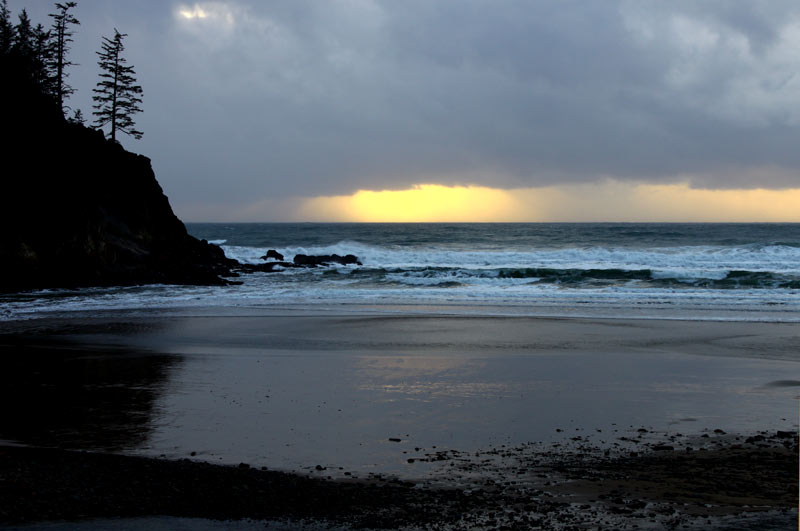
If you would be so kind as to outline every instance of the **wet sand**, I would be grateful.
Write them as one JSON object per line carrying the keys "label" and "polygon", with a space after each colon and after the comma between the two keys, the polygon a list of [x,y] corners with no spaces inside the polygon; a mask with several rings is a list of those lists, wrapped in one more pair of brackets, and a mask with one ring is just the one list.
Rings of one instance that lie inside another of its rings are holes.
{"label": "wet sand", "polygon": [[[399,512],[375,523],[377,528],[395,520],[409,525],[433,525],[435,517],[456,525],[440,511],[417,520],[408,514],[413,506],[421,516],[431,507],[453,502],[453,512],[472,516],[463,525],[493,527],[489,521],[507,506],[506,524],[531,525],[539,520],[568,527],[571,523],[620,518],[641,525],[654,518],[660,527],[684,522],[683,518],[728,517],[754,511],[756,506],[761,518],[797,518],[780,512],[797,500],[797,442],[777,432],[797,432],[797,395],[800,390],[797,324],[398,315],[235,314],[210,310],[195,316],[116,312],[67,318],[0,323],[1,439],[40,450],[4,448],[2,455],[4,487],[17,469],[56,508],[71,477],[82,483],[75,488],[93,494],[107,489],[95,483],[104,466],[93,460],[109,453],[161,458],[129,462],[115,473],[133,477],[148,468],[150,477],[193,475],[207,463],[248,464],[249,469],[218,467],[231,483],[263,467],[295,473],[269,478],[301,497],[311,484],[355,498],[354,502],[338,501],[319,514],[300,501],[284,504],[298,509],[276,514],[258,503],[239,510],[237,503],[177,502],[174,507],[215,507],[214,513],[140,503],[144,511],[48,511],[40,505],[25,512],[24,520],[83,516],[167,514],[180,516],[345,518],[381,513],[381,491],[388,482]],[[747,475],[723,499],[715,494],[719,485],[685,480],[701,470]],[[174,486],[178,499],[206,499],[186,487]],[[133,501],[149,481],[146,474],[128,491]],[[47,477],[55,461],[75,468]],[[197,475],[204,492],[214,494],[210,478]],[[776,480],[785,484],[792,497],[775,495]],[[94,451],[91,454],[41,450],[43,447]],[[719,507],[694,513],[682,507]],[[4,521],[19,521],[6,507]]]}

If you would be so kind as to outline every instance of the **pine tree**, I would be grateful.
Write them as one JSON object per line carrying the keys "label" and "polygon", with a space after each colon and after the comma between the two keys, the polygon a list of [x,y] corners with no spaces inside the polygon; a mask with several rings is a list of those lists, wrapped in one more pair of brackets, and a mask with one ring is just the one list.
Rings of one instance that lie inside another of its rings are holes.
{"label": "pine tree", "polygon": [[73,25],[80,25],[80,22],[68,11],[77,6],[76,2],[69,2],[63,3],[56,3],[57,12],[49,14],[53,21],[51,33],[52,37],[52,54],[48,66],[52,73],[54,94],[59,108],[64,112],[64,100],[76,91],[66,83],[67,73],[65,68],[75,65],[67,59],[67,55],[70,50],[70,45],[73,41],[72,37],[74,33],[69,27]]}
{"label": "pine tree", "polygon": [[14,35],[14,28],[11,22],[11,14],[7,5],[7,0],[2,0],[0,3],[0,56],[4,56],[10,52],[13,43]]}
{"label": "pine tree", "polygon": [[52,60],[53,48],[50,36],[50,32],[44,30],[42,24],[37,24],[33,31],[33,62],[31,65],[32,75],[32,79],[39,88],[42,93],[50,95],[55,93],[55,78],[51,75],[48,66]]}
{"label": "pine tree", "polygon": [[97,117],[94,123],[97,128],[110,124],[111,128],[109,136],[111,140],[116,142],[116,134],[118,130],[139,140],[144,133],[136,130],[132,115],[142,111],[140,107],[142,91],[141,86],[136,85],[135,73],[133,67],[125,65],[126,61],[122,56],[124,49],[122,41],[126,34],[120,34],[115,27],[113,40],[103,36],[102,51],[96,52],[100,59],[97,64],[101,67],[100,80],[93,91],[97,94],[92,98],[95,102],[93,115]]}
{"label": "pine tree", "polygon": [[12,52],[18,56],[22,61],[32,61],[34,54],[34,43],[35,39],[33,30],[30,19],[24,7],[18,17],[18,22],[14,29],[13,43],[11,48]]}
{"label": "pine tree", "polygon": [[81,109],[77,109],[73,112],[73,116],[69,118],[68,119],[69,122],[75,124],[83,125],[85,124],[85,120],[82,113]]}
{"label": "pine tree", "polygon": [[46,34],[42,34],[43,30],[40,25],[34,29],[25,9],[22,10],[18,18],[18,22],[14,27],[14,37],[9,56],[11,61],[15,63],[18,75],[22,77],[31,84],[31,88],[43,94],[48,94],[48,76],[46,67],[42,60],[47,54]]}

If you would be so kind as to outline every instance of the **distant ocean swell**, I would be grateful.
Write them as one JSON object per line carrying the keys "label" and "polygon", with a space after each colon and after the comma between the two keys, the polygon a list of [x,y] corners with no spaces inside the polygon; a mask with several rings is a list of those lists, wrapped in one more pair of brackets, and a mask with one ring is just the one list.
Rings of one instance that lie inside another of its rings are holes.
{"label": "distant ocean swell", "polygon": [[277,249],[290,262],[295,255],[356,254],[363,266],[336,266],[241,275],[242,285],[218,287],[158,286],[46,291],[0,297],[0,319],[28,318],[77,311],[178,309],[203,307],[252,308],[288,308],[345,311],[367,308],[371,311],[408,311],[520,315],[650,318],[800,322],[800,225],[741,224],[737,225],[660,224],[462,224],[458,225],[424,224],[189,224],[190,233],[222,246],[227,255],[244,263],[261,263],[267,249]]}
{"label": "distant ocean swell", "polygon": [[[527,283],[546,283],[575,288],[625,284],[647,287],[701,287],[711,289],[763,288],[800,290],[800,247],[784,245],[751,246],[744,248],[712,247],[691,247],[640,249],[574,248],[528,251],[470,251],[436,248],[394,249],[369,246],[354,242],[341,242],[334,245],[319,247],[290,247],[279,249],[289,259],[296,254],[357,254],[364,264],[362,268],[336,267],[331,269],[352,279],[384,280],[401,284],[453,287],[460,283],[519,284],[512,281],[523,279]],[[267,248],[229,246],[220,242],[227,255],[246,263],[259,263]]]}

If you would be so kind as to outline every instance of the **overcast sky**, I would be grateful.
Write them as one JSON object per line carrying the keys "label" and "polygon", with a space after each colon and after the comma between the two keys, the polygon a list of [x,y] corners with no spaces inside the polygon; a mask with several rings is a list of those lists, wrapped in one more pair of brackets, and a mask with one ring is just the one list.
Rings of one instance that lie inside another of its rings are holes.
{"label": "overcast sky", "polygon": [[[114,26],[126,34],[126,55],[144,89],[144,112],[136,117],[143,140],[121,139],[128,149],[148,155],[177,213],[206,220],[258,203],[273,204],[285,198],[351,194],[358,190],[406,189],[415,184],[471,185],[513,189],[612,180],[660,184],[687,182],[694,188],[800,188],[800,4],[795,0],[700,1],[592,0],[513,1],[499,0],[235,0],[211,2],[174,2],[166,0],[80,0],[73,12],[81,22],[73,44],[71,82],[78,91],[68,103],[91,115],[91,90],[97,79],[96,55],[101,35],[112,36]],[[34,21],[49,25],[52,3],[44,0],[8,0],[14,15],[25,6]]]}

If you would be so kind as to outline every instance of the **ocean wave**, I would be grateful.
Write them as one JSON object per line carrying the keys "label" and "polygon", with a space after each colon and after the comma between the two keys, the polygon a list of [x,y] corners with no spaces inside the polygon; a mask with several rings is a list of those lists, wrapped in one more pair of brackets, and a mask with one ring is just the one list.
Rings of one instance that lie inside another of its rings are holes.
{"label": "ocean wave", "polygon": [[[343,241],[334,245],[285,247],[277,250],[290,260],[296,254],[318,255],[329,254],[355,254],[367,267],[401,268],[440,267],[472,269],[498,268],[513,269],[537,268],[591,270],[609,270],[616,269],[628,271],[650,269],[654,275],[669,278],[693,278],[700,276],[723,278],[728,271],[742,270],[800,274],[800,247],[780,245],[745,246],[741,247],[694,246],[650,248],[577,247],[519,250],[472,250],[449,247],[445,245],[421,247],[374,246],[352,241]],[[236,246],[222,246],[227,255],[246,263],[259,263],[267,248]]]}
{"label": "ocean wave", "polygon": [[220,245],[228,256],[245,263],[258,264],[271,247],[291,261],[294,255],[356,254],[364,266],[331,266],[308,269],[287,268],[279,273],[255,273],[238,276],[241,285],[224,287],[160,286],[45,291],[0,297],[0,320],[62,312],[126,309],[130,311],[209,306],[257,308],[312,307],[341,309],[351,306],[411,305],[415,307],[463,306],[479,313],[489,308],[539,315],[654,316],[661,318],[710,318],[714,319],[800,321],[800,227],[712,226],[689,230],[682,226],[628,225],[617,227],[593,226],[483,226],[464,229],[439,226],[300,226],[209,226],[202,236]]}
{"label": "ocean wave", "polygon": [[[487,281],[495,285],[505,285],[514,280],[556,284],[575,287],[634,282],[679,287],[693,286],[714,289],[727,289],[744,287],[798,289],[800,278],[800,248],[784,245],[752,245],[739,247],[695,246],[647,248],[577,247],[503,251],[458,249],[444,245],[420,247],[373,246],[353,241],[342,241],[333,245],[323,246],[286,247],[278,250],[289,260],[296,254],[356,254],[365,266],[361,268],[329,266],[337,270],[358,271],[376,281],[393,281],[409,285],[423,285],[441,281],[445,276],[449,281],[474,284]],[[260,263],[268,248],[238,246],[222,246],[227,255],[245,263]],[[505,283],[497,283],[496,279],[506,279]]]}
{"label": "ocean wave", "polygon": [[506,268],[477,270],[458,268],[427,267],[423,268],[365,269],[360,274],[377,280],[384,277],[398,283],[412,286],[425,285],[436,285],[444,281],[456,282],[463,285],[481,285],[498,287],[529,284],[549,284],[574,288],[621,285],[637,286],[641,289],[656,287],[723,289],[800,289],[800,276],[760,271],[733,270],[705,276],[702,272],[694,276],[672,277],[662,272],[658,274],[650,269],[598,269]]}
{"label": "ocean wave", "polygon": [[[258,308],[312,305],[326,305],[346,311],[347,305],[366,305],[372,306],[413,305],[423,312],[425,307],[435,308],[441,305],[464,305],[465,311],[478,312],[501,308],[503,312],[529,315],[622,317],[697,318],[720,320],[745,320],[800,321],[800,301],[795,290],[743,287],[735,290],[694,287],[679,289],[664,285],[652,285],[646,289],[629,284],[585,286],[581,289],[566,289],[562,286],[517,279],[483,278],[479,283],[428,277],[414,285],[387,279],[382,282],[369,282],[364,278],[354,280],[343,274],[341,282],[295,282],[285,275],[246,276],[244,285],[231,287],[143,286],[134,289],[110,288],[100,293],[94,290],[64,291],[31,293],[25,300],[5,299],[0,320],[23,319],[64,313],[126,309],[130,311],[147,312],[160,308],[165,310],[208,306]],[[499,287],[496,282],[514,281]]]}

